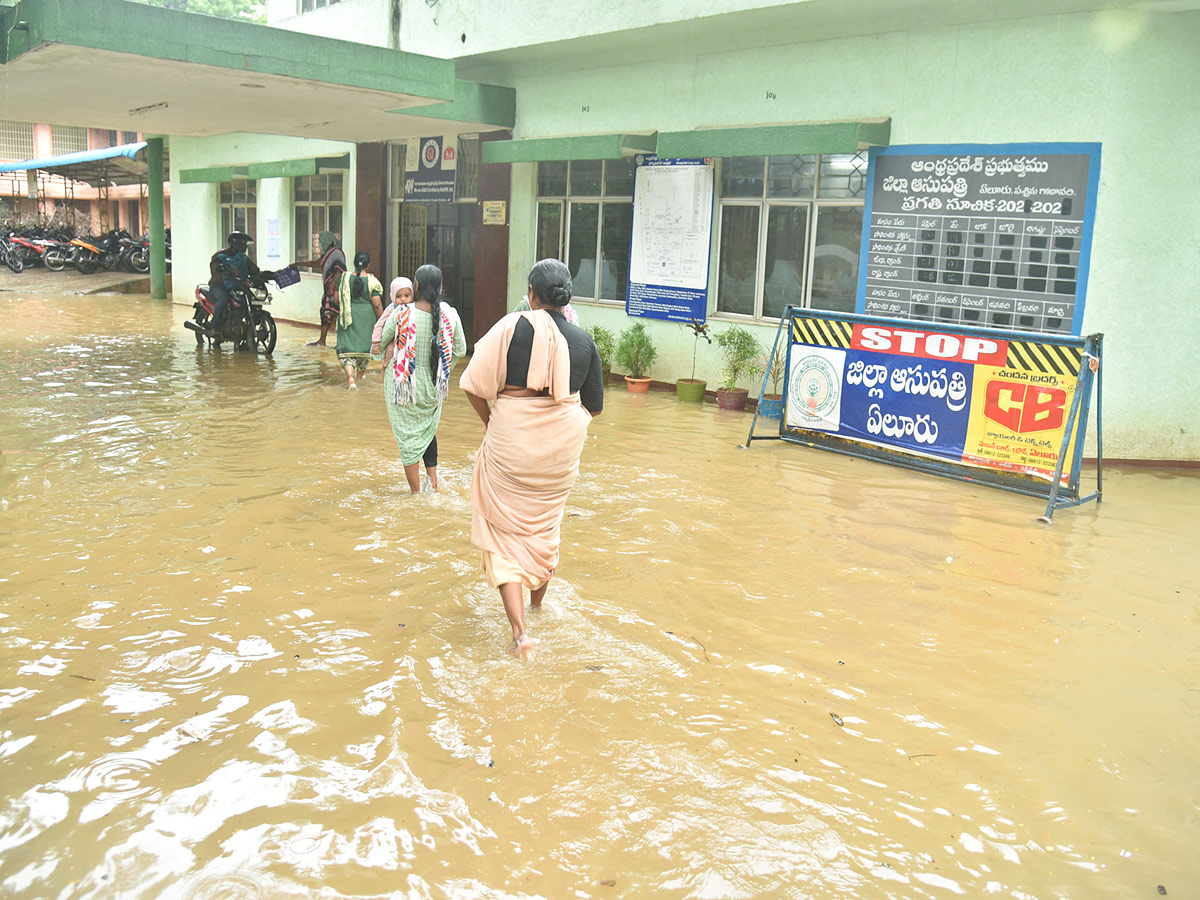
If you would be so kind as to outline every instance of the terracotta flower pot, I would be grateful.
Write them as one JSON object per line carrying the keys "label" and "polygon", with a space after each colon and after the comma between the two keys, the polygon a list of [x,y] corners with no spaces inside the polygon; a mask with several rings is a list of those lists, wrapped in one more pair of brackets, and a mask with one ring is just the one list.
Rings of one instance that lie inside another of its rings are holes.
{"label": "terracotta flower pot", "polygon": [[718,405],[720,409],[740,411],[744,411],[746,406],[748,395],[748,389],[738,388],[727,390],[722,388],[717,390]]}
{"label": "terracotta flower pot", "polygon": [[678,379],[676,383],[677,391],[677,396],[680,401],[700,403],[703,402],[707,382],[702,380],[688,378],[686,379]]}
{"label": "terracotta flower pot", "polygon": [[647,377],[636,378],[628,375],[625,378],[629,393],[647,393],[650,385],[651,379]]}

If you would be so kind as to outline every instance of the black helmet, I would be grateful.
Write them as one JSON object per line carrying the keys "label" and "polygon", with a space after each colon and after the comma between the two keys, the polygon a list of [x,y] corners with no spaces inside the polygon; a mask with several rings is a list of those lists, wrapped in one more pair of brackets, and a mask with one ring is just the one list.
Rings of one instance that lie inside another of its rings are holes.
{"label": "black helmet", "polygon": [[245,250],[254,240],[249,234],[239,231],[233,231],[228,235],[227,242],[228,247],[238,252]]}

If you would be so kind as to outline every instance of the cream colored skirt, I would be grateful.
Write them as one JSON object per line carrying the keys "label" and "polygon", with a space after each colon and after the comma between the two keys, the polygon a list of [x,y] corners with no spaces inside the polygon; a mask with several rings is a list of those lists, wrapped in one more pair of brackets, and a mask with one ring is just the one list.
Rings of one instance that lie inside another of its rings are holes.
{"label": "cream colored skirt", "polygon": [[537,578],[519,567],[516,563],[497,553],[486,550],[481,550],[481,564],[490,588],[499,588],[502,584],[519,583],[529,590],[537,590],[546,582]]}

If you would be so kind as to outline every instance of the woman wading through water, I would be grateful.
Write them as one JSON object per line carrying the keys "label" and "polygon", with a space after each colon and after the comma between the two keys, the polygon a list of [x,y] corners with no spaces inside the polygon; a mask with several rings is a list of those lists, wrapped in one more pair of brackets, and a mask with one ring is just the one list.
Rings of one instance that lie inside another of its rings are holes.
{"label": "woman wading through water", "polygon": [[499,321],[476,344],[472,358],[459,382],[486,428],[472,475],[472,543],[481,549],[481,563],[490,587],[498,588],[512,631],[514,655],[526,657],[534,645],[525,628],[523,590],[528,588],[532,608],[539,608],[559,561],[560,528],[566,501],[577,476],[588,424],[603,408],[602,362],[591,338],[582,328],[568,323],[562,311],[572,296],[569,270],[560,260],[548,259],[537,262],[529,273],[527,298],[531,311],[510,313]]}
{"label": "woman wading through water", "polygon": [[426,264],[418,268],[414,276],[415,301],[406,303],[400,298],[400,288],[407,279],[395,279],[392,284],[394,309],[385,317],[379,340],[383,347],[394,341],[394,356],[384,370],[384,397],[390,424],[400,452],[407,482],[413,494],[420,492],[420,466],[424,463],[431,490],[438,490],[436,434],[443,403],[448,394],[450,373],[455,361],[466,354],[466,343],[460,318],[452,306],[441,301],[442,273],[438,267]]}

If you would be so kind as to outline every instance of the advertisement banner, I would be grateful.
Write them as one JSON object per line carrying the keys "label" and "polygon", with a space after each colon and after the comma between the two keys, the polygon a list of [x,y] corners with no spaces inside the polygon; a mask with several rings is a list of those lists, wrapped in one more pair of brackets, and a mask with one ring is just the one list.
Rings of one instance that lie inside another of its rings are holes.
{"label": "advertisement banner", "polygon": [[626,311],[628,315],[682,322],[706,319],[713,208],[714,181],[712,160],[702,159],[661,159],[647,155],[636,158]]}
{"label": "advertisement banner", "polygon": [[405,155],[404,200],[453,202],[456,170],[456,138],[452,137],[435,136],[409,140]]}
{"label": "advertisement banner", "polygon": [[[1062,453],[1085,356],[1083,339],[1004,332],[989,332],[861,316],[842,318],[792,309],[784,411],[783,434],[835,437],[928,460],[938,460],[1052,481]],[[1064,461],[1075,456],[1074,433]],[[1070,466],[1062,467],[1063,484],[1071,477]]]}

